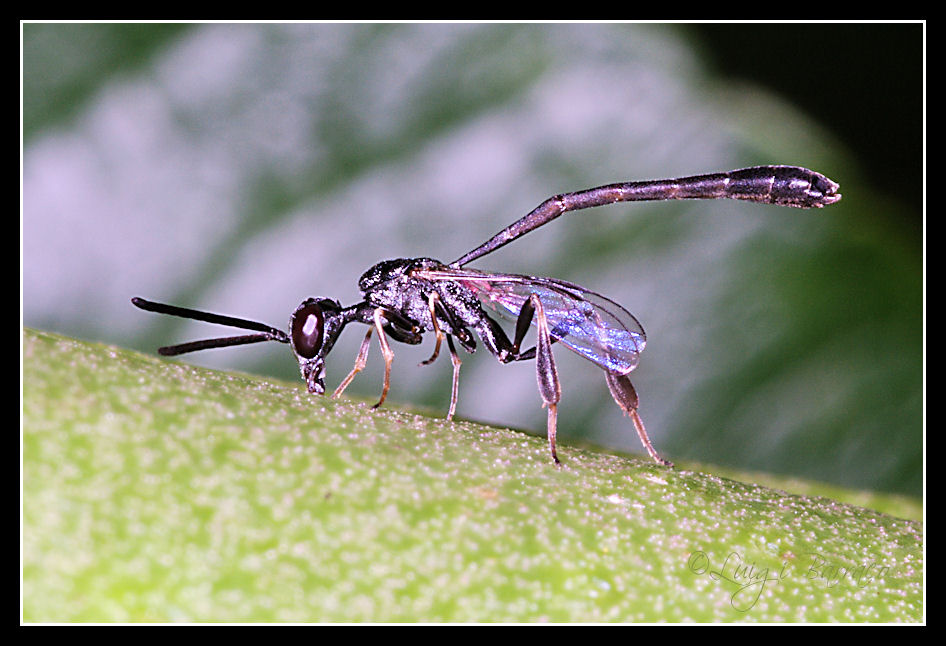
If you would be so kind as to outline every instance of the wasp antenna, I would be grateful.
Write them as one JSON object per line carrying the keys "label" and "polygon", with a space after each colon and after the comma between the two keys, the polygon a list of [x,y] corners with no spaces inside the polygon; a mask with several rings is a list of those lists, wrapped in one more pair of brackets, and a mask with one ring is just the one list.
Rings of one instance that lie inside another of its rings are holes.
{"label": "wasp antenna", "polygon": [[[245,340],[226,344],[206,347],[224,347],[228,345],[237,345],[268,340],[274,340],[284,343],[288,343],[289,339],[287,334],[281,330],[260,322],[243,319],[151,301],[138,297],[133,297],[131,301],[133,305],[146,311],[170,315],[182,318],[201,321],[260,332],[267,336],[252,340]],[[244,337],[228,337],[235,339],[253,339],[258,335],[248,335]]]}

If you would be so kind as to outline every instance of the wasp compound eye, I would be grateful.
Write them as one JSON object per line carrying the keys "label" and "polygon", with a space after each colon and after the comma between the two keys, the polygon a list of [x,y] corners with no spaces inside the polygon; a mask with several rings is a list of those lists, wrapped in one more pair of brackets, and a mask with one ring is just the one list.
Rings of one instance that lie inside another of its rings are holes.
{"label": "wasp compound eye", "polygon": [[290,330],[292,346],[296,354],[305,359],[311,359],[317,355],[322,346],[324,338],[325,319],[323,311],[317,302],[309,300],[300,305],[291,318]]}

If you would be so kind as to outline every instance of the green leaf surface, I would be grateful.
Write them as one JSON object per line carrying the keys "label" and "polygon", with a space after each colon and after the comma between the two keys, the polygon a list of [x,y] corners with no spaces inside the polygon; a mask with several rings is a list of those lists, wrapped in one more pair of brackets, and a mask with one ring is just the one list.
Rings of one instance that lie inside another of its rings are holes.
{"label": "green leaf surface", "polygon": [[28,622],[134,622],[197,621],[400,622],[919,621],[923,619],[923,524],[841,501],[845,497],[904,516],[920,513],[917,501],[832,490],[836,500],[817,496],[817,484],[792,482],[808,491],[799,495],[696,470],[691,464],[665,469],[648,460],[559,445],[563,467],[552,466],[543,437],[401,410],[372,410],[367,403],[309,396],[302,386],[197,368],[117,348],[26,329],[23,344],[23,619]]}

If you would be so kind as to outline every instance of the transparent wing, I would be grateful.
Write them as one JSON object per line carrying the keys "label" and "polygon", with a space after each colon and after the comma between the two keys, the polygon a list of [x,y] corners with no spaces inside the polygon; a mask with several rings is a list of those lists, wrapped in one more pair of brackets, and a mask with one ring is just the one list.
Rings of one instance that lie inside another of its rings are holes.
{"label": "transparent wing", "polygon": [[626,375],[636,367],[646,343],[646,335],[640,323],[628,311],[608,298],[577,285],[556,279],[512,274],[498,274],[468,269],[445,268],[418,271],[416,275],[429,280],[447,280],[456,281],[472,291],[479,297],[485,308],[508,320],[515,322],[524,303],[535,293],[542,302],[552,338],[582,356],[614,374]]}

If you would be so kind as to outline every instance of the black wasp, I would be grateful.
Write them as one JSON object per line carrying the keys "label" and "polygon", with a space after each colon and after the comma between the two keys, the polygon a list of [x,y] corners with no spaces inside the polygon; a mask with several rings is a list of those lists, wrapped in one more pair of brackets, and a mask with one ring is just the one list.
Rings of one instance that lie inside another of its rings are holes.
{"label": "black wasp", "polygon": [[[471,263],[569,211],[622,202],[682,199],[737,199],[801,208],[820,208],[841,200],[837,184],[819,173],[793,166],[762,166],[674,179],[618,183],[551,197],[521,219],[448,265],[427,257],[381,261],[362,275],[358,283],[365,300],[346,307],[331,298],[307,299],[296,308],[289,321],[289,334],[261,323],[133,298],[132,303],[140,309],[255,331],[255,334],[210,339],[159,348],[159,354],[170,356],[206,349],[269,341],[291,344],[309,393],[324,393],[324,361],[344,327],[353,321],[369,326],[353,368],[332,395],[337,398],[365,365],[372,333],[376,329],[385,363],[384,383],[378,407],[386,400],[394,354],[387,340],[419,345],[425,332],[433,332],[436,342],[432,355],[422,365],[433,363],[445,338],[453,365],[451,401],[447,419],[452,419],[456,407],[460,364],[454,339],[470,354],[477,348],[474,333],[501,363],[535,359],[539,394],[548,410],[547,435],[553,461],[559,463],[556,450],[556,420],[561,391],[551,346],[558,342],[602,368],[611,393],[620,408],[631,417],[643,446],[658,464],[673,466],[654,450],[638,412],[638,397],[628,375],[637,365],[646,342],[645,331],[633,315],[612,300],[577,285],[551,278],[489,272],[464,267]],[[488,311],[516,323],[512,342]],[[531,324],[537,331],[537,345],[524,351],[519,349]]]}

